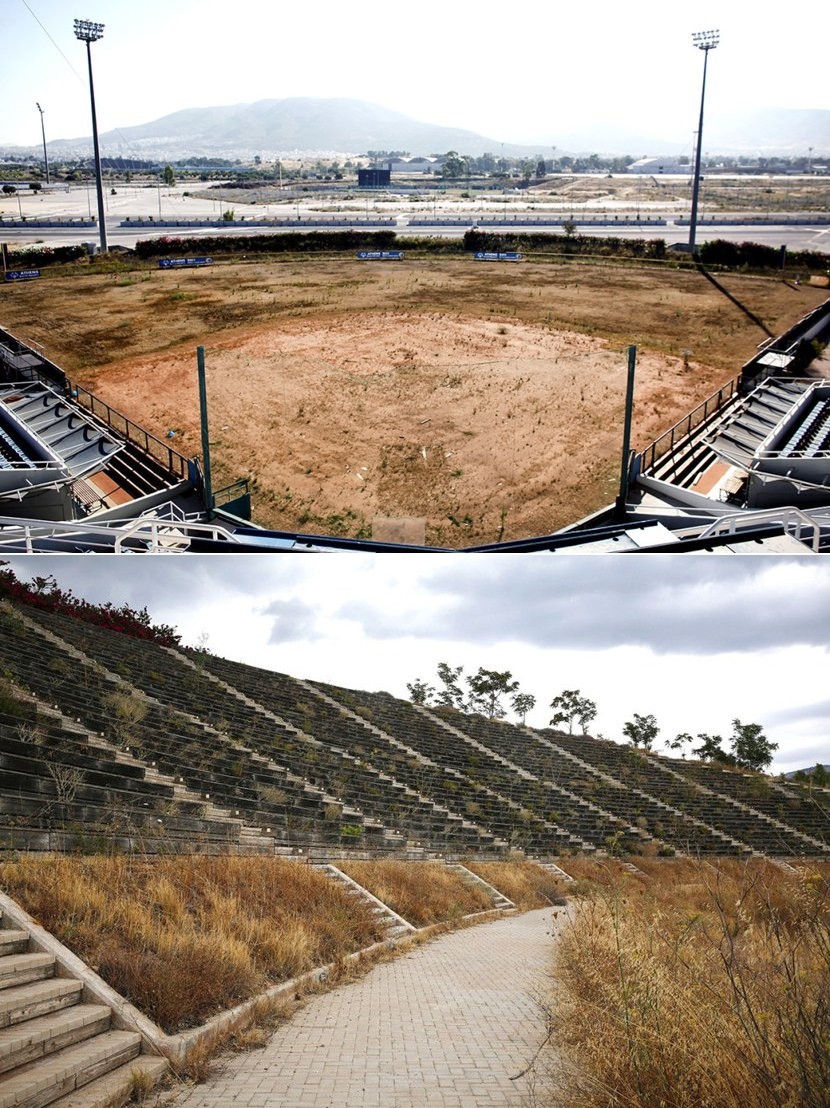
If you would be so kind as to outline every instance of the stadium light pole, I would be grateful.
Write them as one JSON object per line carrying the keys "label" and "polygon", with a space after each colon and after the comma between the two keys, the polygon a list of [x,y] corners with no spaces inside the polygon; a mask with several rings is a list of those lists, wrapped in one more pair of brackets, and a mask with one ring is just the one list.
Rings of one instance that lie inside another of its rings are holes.
{"label": "stadium light pole", "polygon": [[49,167],[45,135],[44,115],[44,111],[38,101],[36,102],[36,106],[40,114],[42,134],[42,140],[44,157],[46,184],[50,185]]}
{"label": "stadium light pole", "polygon": [[104,25],[86,20],[74,19],[74,31],[77,39],[86,43],[87,50],[94,151],[97,193],[100,248],[102,253],[107,253],[108,249],[107,241],[101,165],[96,114],[91,56],[91,43],[103,37]]}
{"label": "stadium light pole", "polygon": [[698,131],[696,149],[692,201],[690,219],[689,249],[693,256],[696,252],[696,230],[700,180],[703,124],[706,80],[708,57],[709,51],[717,47],[719,40],[719,30],[714,30],[697,32],[692,35],[694,45],[704,52],[704,63]]}

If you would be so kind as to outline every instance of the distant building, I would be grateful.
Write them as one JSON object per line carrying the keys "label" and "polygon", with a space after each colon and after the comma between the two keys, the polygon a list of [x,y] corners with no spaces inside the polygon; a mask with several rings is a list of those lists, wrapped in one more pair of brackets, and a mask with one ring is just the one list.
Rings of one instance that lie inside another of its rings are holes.
{"label": "distant building", "polygon": [[392,172],[402,174],[419,174],[440,173],[444,160],[443,158],[419,156],[415,157],[389,159],[386,164],[388,169]]}
{"label": "distant building", "polygon": [[631,164],[628,168],[628,173],[636,173],[652,175],[658,175],[662,174],[673,175],[689,174],[691,170],[689,164],[681,164],[678,158],[667,157],[645,157]]}
{"label": "distant building", "polygon": [[358,188],[375,189],[388,188],[390,185],[390,169],[368,168],[358,170]]}

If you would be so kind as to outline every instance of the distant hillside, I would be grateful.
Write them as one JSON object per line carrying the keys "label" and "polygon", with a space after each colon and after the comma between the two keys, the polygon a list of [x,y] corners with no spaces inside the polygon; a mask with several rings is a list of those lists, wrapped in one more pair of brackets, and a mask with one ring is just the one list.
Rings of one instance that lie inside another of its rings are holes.
{"label": "distant hillside", "polygon": [[765,108],[726,118],[722,122],[714,118],[704,131],[704,148],[722,153],[768,156],[774,154],[797,157],[807,155],[811,146],[815,156],[827,157],[830,152],[830,110],[818,109],[787,109]]}
{"label": "distant hillside", "polygon": [[[101,136],[103,153],[108,156],[178,159],[196,155],[248,159],[258,154],[267,160],[290,154],[360,154],[372,150],[403,150],[415,155],[441,154],[453,149],[476,157],[487,152],[515,157],[557,154],[644,155],[670,155],[688,151],[688,135],[643,135],[633,123],[631,130],[611,121],[601,121],[577,130],[570,130],[566,119],[558,133],[540,137],[536,144],[509,144],[466,130],[423,123],[379,105],[355,99],[288,98],[251,103],[181,110],[148,123],[107,132]],[[760,109],[727,119],[712,112],[703,138],[707,154],[806,155],[812,146],[814,158],[830,157],[830,109]],[[56,157],[89,152],[92,140],[85,137],[51,141],[48,146]]]}
{"label": "distant hillside", "polygon": [[[469,131],[419,122],[402,114],[365,101],[346,99],[293,98],[219,107],[185,109],[146,124],[112,131],[101,136],[102,147],[109,153],[115,150],[172,157],[222,155],[246,158],[259,153],[265,157],[292,152],[358,154],[373,150],[401,150],[424,155],[456,150],[476,156],[489,152],[501,152],[502,144]],[[89,146],[89,139],[59,140],[50,145],[63,149]],[[536,152],[538,147],[504,146],[505,153],[517,156]]]}

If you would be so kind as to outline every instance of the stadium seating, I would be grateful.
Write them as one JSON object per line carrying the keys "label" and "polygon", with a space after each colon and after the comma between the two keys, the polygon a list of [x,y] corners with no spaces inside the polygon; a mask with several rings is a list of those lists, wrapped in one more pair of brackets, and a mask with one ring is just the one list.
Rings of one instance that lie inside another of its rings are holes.
{"label": "stadium seating", "polygon": [[6,602],[0,608],[0,653],[4,681],[0,691],[0,848],[71,849],[106,840],[122,849],[151,853],[159,850],[307,852],[325,856],[348,852],[433,856],[498,855],[517,850],[538,859],[576,852],[729,854],[787,856],[830,856],[827,809],[806,786],[659,755],[587,736],[527,728],[445,708],[427,708],[381,694],[297,679],[193,650],[169,648],[40,607]]}

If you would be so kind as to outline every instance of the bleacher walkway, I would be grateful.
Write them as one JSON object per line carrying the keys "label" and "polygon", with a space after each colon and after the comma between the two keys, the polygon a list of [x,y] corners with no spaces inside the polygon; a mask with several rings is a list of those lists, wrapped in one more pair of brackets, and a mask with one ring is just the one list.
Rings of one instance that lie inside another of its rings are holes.
{"label": "bleacher walkway", "polygon": [[536,998],[544,998],[549,986],[553,952],[552,934],[564,922],[566,910],[545,908],[450,933],[372,969],[365,977],[313,999],[275,1034],[264,1049],[223,1058],[206,1084],[174,1092],[167,1102],[182,1108],[457,1108],[503,1108],[527,1106],[534,1073],[516,1079],[534,1059],[547,1033],[546,1020]]}

